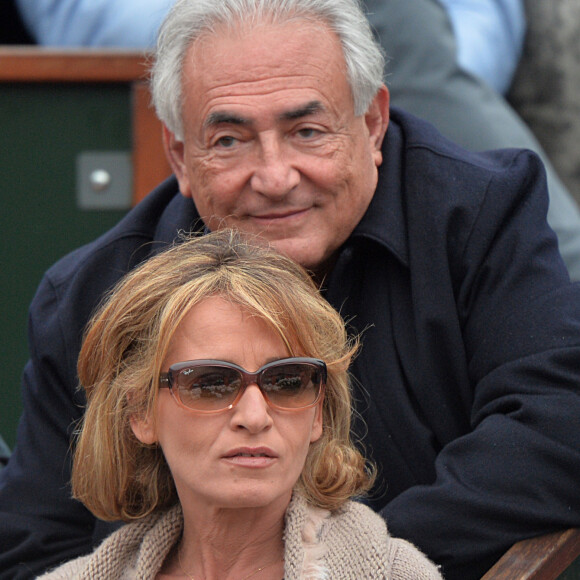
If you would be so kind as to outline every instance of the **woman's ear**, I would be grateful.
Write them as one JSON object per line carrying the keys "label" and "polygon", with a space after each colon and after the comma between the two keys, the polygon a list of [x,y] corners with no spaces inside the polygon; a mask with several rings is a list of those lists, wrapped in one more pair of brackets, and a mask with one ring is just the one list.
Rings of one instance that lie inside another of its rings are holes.
{"label": "woman's ear", "polygon": [[154,445],[158,440],[154,423],[148,413],[146,416],[132,415],[130,421],[131,428],[136,438],[145,445]]}
{"label": "woman's ear", "polygon": [[315,407],[316,413],[313,422],[311,433],[310,442],[312,443],[318,440],[322,436],[323,428],[323,405],[324,399],[323,397]]}

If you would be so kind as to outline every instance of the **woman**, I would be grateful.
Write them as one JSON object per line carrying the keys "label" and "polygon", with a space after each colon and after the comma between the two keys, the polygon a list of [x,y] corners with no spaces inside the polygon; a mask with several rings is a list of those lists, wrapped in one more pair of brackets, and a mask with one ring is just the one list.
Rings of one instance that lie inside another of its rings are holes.
{"label": "woman", "polygon": [[100,519],[130,522],[104,541],[94,553],[65,564],[42,578],[119,578],[272,580],[364,578],[421,579],[441,578],[435,566],[409,543],[389,538],[384,521],[367,507],[348,499],[368,490],[374,476],[349,438],[350,408],[347,368],[357,345],[348,341],[341,318],[318,293],[308,274],[292,261],[229,230],[186,241],[148,260],[119,283],[89,324],[78,363],[79,378],[87,394],[87,409],[74,454],[73,493]]}

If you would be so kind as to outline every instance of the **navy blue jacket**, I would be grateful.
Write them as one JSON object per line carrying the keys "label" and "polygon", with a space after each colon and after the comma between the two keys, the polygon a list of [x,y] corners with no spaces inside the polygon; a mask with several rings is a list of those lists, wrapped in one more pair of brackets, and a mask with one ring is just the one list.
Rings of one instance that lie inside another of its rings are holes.
{"label": "navy blue jacket", "polygon": [[[580,428],[580,286],[571,284],[546,219],[548,199],[543,169],[534,153],[513,150],[481,154],[468,153],[445,140],[427,124],[394,110],[384,146],[378,188],[367,212],[343,247],[322,291],[363,339],[363,349],[353,366],[358,417],[354,428],[379,469],[379,483],[367,502],[385,515],[391,533],[411,540],[443,567],[447,580],[478,578],[514,541],[563,527],[580,525]],[[15,453],[0,477],[0,579],[28,578],[41,569],[89,550],[112,526],[97,521],[70,496],[70,438],[73,423],[82,415],[83,395],[77,390],[76,363],[83,327],[105,291],[127,271],[175,238],[177,231],[203,228],[192,202],[179,195],[175,179],[170,179],[149,195],[114,228],[94,242],[70,254],[48,271],[32,304],[30,322],[30,360],[24,374],[22,418]]]}

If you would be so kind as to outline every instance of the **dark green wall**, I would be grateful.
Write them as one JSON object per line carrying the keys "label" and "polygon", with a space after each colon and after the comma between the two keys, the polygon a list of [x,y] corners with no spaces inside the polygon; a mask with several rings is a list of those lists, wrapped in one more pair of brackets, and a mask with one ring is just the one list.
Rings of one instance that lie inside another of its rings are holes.
{"label": "dark green wall", "polygon": [[1,351],[0,380],[0,433],[11,447],[14,443],[17,421],[21,411],[20,394],[20,377],[27,358],[27,310],[41,276],[48,266],[70,250],[93,239],[117,222],[124,212],[118,211],[83,211],[77,208],[75,185],[75,164],[77,154],[83,151],[130,151],[131,141],[129,87],[124,85],[14,85],[0,84],[0,160],[1,198],[0,222],[1,248],[0,273],[0,347]]}

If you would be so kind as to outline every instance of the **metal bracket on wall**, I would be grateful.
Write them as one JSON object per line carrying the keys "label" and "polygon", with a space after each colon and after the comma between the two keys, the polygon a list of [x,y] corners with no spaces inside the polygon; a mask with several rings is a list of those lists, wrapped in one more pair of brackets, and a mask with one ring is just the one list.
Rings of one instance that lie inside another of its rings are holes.
{"label": "metal bracket on wall", "polygon": [[80,210],[123,210],[130,209],[132,205],[132,171],[131,154],[127,152],[86,151],[78,154],[76,161],[76,180],[77,204]]}

